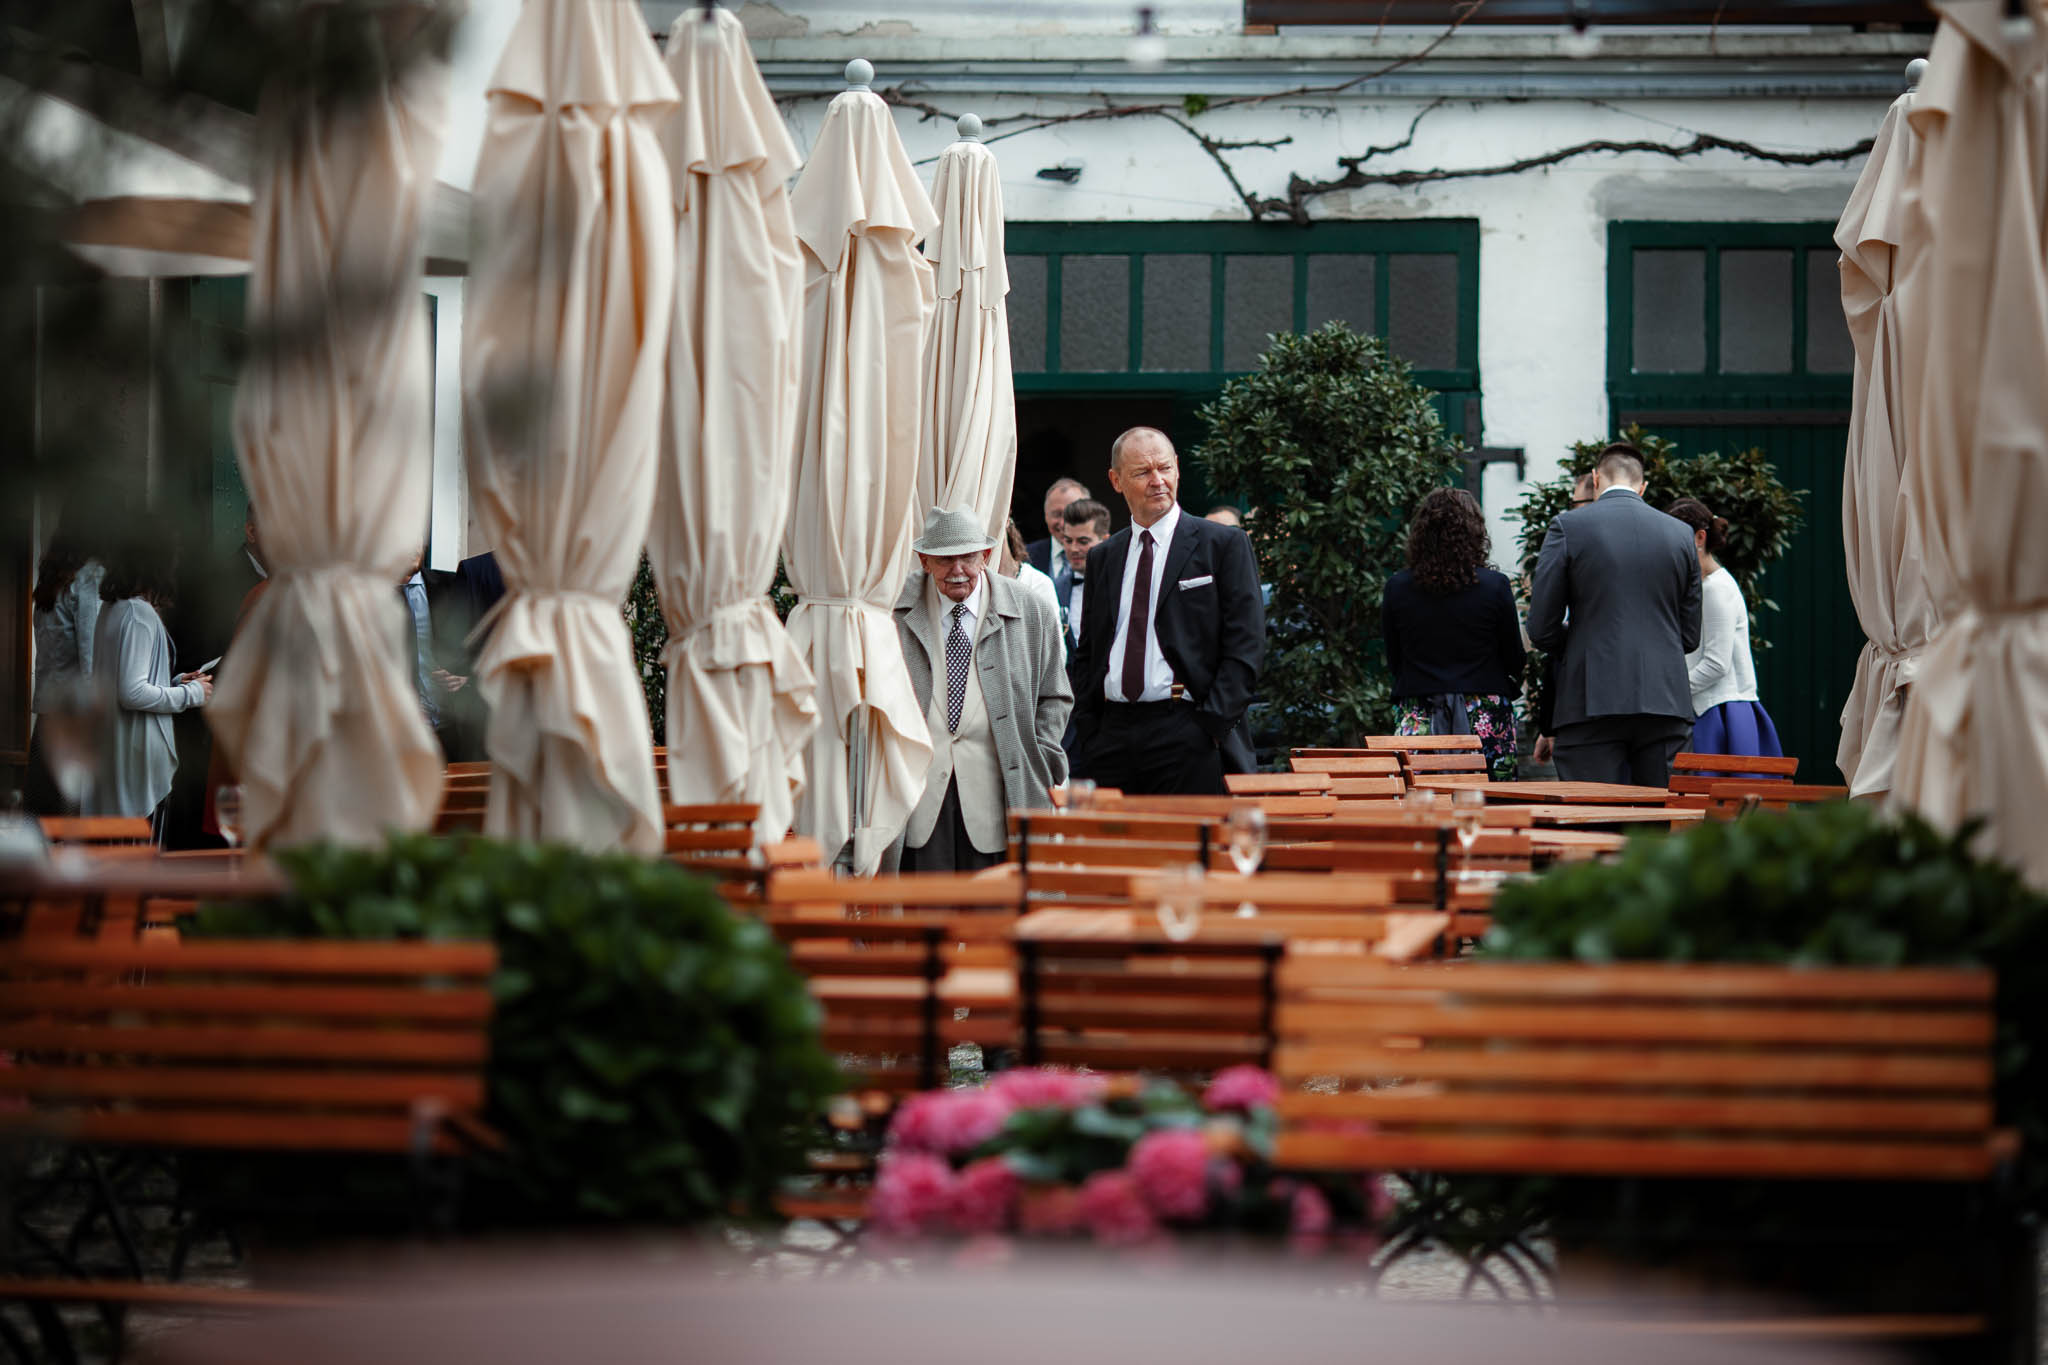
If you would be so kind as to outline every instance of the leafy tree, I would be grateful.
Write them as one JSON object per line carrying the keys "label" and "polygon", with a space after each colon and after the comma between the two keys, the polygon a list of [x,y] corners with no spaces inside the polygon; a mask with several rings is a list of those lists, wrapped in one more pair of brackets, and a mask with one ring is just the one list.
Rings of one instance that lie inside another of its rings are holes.
{"label": "leafy tree", "polygon": [[1287,744],[1356,744],[1363,735],[1392,732],[1396,717],[1380,639],[1380,604],[1386,580],[1404,566],[1405,526],[1413,507],[1430,491],[1451,481],[1459,446],[1442,428],[1431,391],[1411,381],[1409,365],[1389,355],[1385,342],[1334,322],[1308,335],[1275,335],[1256,372],[1233,381],[1200,414],[1213,434],[1191,456],[1217,495],[1249,509],[1243,520],[1272,593],[1267,615],[1267,652],[1260,690]]}
{"label": "leafy tree", "polygon": [[651,724],[653,741],[657,746],[666,744],[665,725],[666,670],[661,656],[668,640],[668,630],[660,606],[655,579],[649,558],[643,550],[634,582],[622,607],[622,613],[631,634],[635,663]]}

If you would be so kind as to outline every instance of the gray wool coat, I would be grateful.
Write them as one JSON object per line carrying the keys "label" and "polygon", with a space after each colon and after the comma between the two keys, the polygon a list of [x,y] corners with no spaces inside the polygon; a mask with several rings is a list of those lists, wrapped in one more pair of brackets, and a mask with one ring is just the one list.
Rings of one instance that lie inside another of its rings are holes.
{"label": "gray wool coat", "polygon": [[[975,643],[974,658],[1001,769],[1006,804],[1009,809],[1049,807],[1049,788],[1067,781],[1067,758],[1060,744],[1072,705],[1072,693],[1065,669],[1062,630],[1056,613],[1041,597],[992,572],[987,575],[987,609]],[[921,569],[911,574],[893,611],[905,661],[921,712],[930,712],[935,672],[943,671],[943,645],[927,604],[927,575]]]}

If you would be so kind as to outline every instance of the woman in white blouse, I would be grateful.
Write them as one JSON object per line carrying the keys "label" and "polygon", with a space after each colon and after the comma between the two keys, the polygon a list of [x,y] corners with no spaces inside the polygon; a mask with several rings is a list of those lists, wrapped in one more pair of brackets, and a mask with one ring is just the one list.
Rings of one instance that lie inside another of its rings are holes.
{"label": "woman in white blouse", "polygon": [[1673,503],[1665,511],[1692,528],[1702,577],[1702,623],[1699,648],[1685,656],[1696,718],[1691,747],[1696,753],[1781,756],[1782,750],[1773,722],[1759,701],[1750,641],[1748,609],[1740,588],[1717,559],[1726,546],[1727,523],[1698,500],[1688,498]]}
{"label": "woman in white blouse", "polygon": [[114,556],[101,586],[102,603],[94,643],[95,676],[101,687],[106,716],[96,776],[88,806],[92,814],[156,817],[171,786],[178,762],[171,715],[204,704],[211,697],[212,677],[202,673],[172,673],[171,642],[159,612],[171,599],[173,560],[142,550]]}

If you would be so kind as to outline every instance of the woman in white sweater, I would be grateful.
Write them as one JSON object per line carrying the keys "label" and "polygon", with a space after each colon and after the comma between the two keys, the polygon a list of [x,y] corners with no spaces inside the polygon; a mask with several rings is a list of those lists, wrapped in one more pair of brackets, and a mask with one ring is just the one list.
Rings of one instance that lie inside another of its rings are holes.
{"label": "woman in white sweater", "polygon": [[106,719],[89,808],[95,814],[157,817],[178,765],[171,715],[204,704],[210,698],[212,678],[205,673],[172,673],[170,639],[158,610],[170,601],[173,574],[170,559],[132,551],[113,558],[103,580],[94,647],[95,676],[102,690]]}
{"label": "woman in white sweater", "polygon": [[1696,753],[1781,756],[1782,750],[1773,722],[1759,701],[1750,641],[1748,609],[1740,588],[1717,559],[1726,546],[1727,523],[1698,500],[1688,498],[1673,503],[1665,511],[1692,528],[1702,579],[1702,621],[1699,648],[1685,656],[1696,718],[1691,747]]}

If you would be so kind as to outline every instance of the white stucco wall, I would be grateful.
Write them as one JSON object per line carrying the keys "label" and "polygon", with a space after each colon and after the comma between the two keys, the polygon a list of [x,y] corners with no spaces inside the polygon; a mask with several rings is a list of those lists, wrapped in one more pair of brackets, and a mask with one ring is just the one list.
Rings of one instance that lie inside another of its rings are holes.
{"label": "white stucco wall", "polygon": [[[1603,434],[1606,424],[1606,223],[1615,220],[1833,221],[1855,180],[1856,162],[1784,168],[1719,151],[1677,162],[1646,154],[1593,154],[1557,167],[1512,176],[1325,196],[1311,206],[1315,218],[1476,218],[1480,224],[1480,366],[1489,444],[1526,447],[1531,480],[1554,475],[1570,442]],[[808,148],[826,107],[819,74],[860,55],[878,66],[876,85],[923,82],[929,103],[986,117],[1080,109],[1107,98],[1152,101],[1194,91],[1334,83],[1414,48],[1432,35],[1311,35],[1258,40],[1239,37],[1239,0],[1194,0],[1157,6],[1159,27],[1175,39],[1176,70],[1142,78],[1118,69],[1136,7],[1121,0],[1017,0],[1001,5],[935,0],[746,0],[739,8],[801,148]],[[1890,94],[1775,99],[1739,91],[1722,98],[1459,99],[1424,118],[1412,147],[1373,163],[1380,169],[1489,166],[1594,139],[1681,142],[1704,131],[1786,152],[1851,146],[1876,131]],[[1010,219],[1076,221],[1243,221],[1246,213],[1221,173],[1184,131],[1161,119],[1133,118],[1070,124],[996,139]],[[1369,85],[1357,96],[1282,99],[1199,117],[1202,131],[1229,139],[1293,139],[1283,148],[1228,153],[1244,187],[1258,195],[1284,195],[1289,175],[1333,177],[1340,156],[1400,141],[1427,97],[1375,97]],[[1861,53],[1865,72],[1898,70],[1914,40],[1855,39],[1823,31],[1685,47],[1683,39],[1609,35],[1597,66],[1609,74],[1685,70],[1700,75],[1847,70]],[[484,129],[484,87],[517,13],[518,0],[474,0],[457,40],[442,178],[467,186]],[[1556,61],[1551,38],[1498,30],[1461,39],[1407,72],[1506,70],[1565,84],[1590,67]],[[1490,467],[1484,489],[1499,558],[1513,555],[1505,513],[1522,495],[1511,466]],[[928,166],[953,136],[950,124],[899,110],[898,125],[912,156]],[[443,497],[459,493],[459,427],[437,431],[437,545]],[[1019,61],[1036,72],[1073,70],[1073,95],[1013,96]],[[652,29],[661,33],[685,7],[679,0],[639,0]],[[1037,169],[1078,160],[1084,173],[1071,187],[1036,179]],[[459,286],[442,292],[445,321],[460,310]],[[440,360],[451,367],[460,353],[444,343]]]}
{"label": "white stucco wall", "polygon": [[[1357,190],[1314,200],[1312,217],[1353,219],[1472,218],[1480,221],[1480,367],[1488,444],[1526,447],[1530,480],[1553,477],[1572,443],[1606,433],[1607,222],[1619,219],[1833,222],[1852,188],[1860,162],[1794,169],[1716,152],[1678,162],[1647,154],[1595,154],[1543,171],[1404,189]],[[1374,164],[1383,169],[1473,167],[1505,163],[1589,140],[1647,139],[1681,143],[1700,130],[1786,152],[1852,146],[1875,131],[1885,111],[1885,100],[1752,101],[1466,102],[1443,105],[1422,120],[1413,147]],[[1247,214],[1219,169],[1185,133],[1164,120],[1137,118],[1064,125],[998,141],[992,147],[1005,166],[1006,215],[1013,220],[1108,221],[1242,221]],[[1247,191],[1284,196],[1290,172],[1317,179],[1337,175],[1337,157],[1400,141],[1425,101],[1351,101],[1330,109],[1274,104],[1205,116],[1199,125],[1213,137],[1294,140],[1284,148],[1228,153]],[[1504,515],[1523,495],[1511,465],[1488,468],[1484,492],[1499,559],[1512,559],[1513,533]],[[951,138],[940,126],[899,113],[898,125],[914,158],[933,158]],[[790,110],[799,145],[807,148],[822,117],[823,101],[807,101]],[[993,97],[947,99],[944,106],[1000,116],[1024,106]],[[1038,180],[1036,170],[1075,159],[1084,166],[1073,186]]]}

